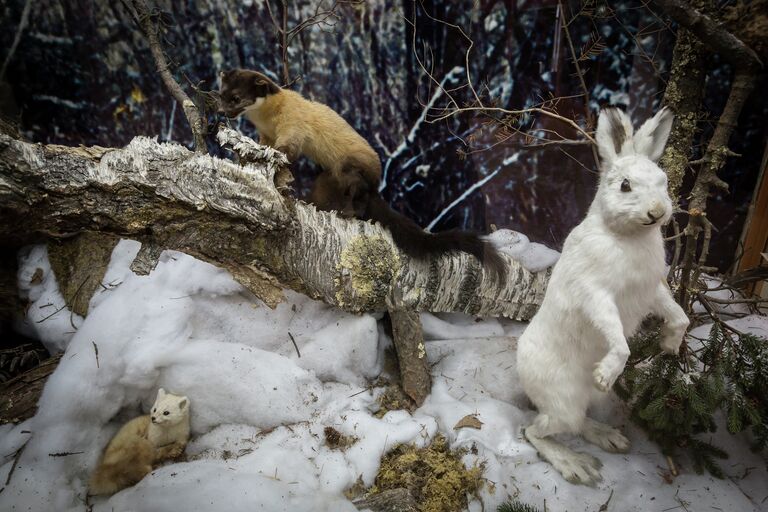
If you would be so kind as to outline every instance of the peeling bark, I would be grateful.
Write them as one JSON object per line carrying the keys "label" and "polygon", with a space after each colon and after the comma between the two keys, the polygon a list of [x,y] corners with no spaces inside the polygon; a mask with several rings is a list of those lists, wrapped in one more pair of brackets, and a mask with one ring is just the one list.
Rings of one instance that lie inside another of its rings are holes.
{"label": "peeling bark", "polygon": [[677,201],[680,188],[687,171],[694,138],[698,129],[699,111],[703,95],[706,70],[703,45],[696,36],[684,29],[679,29],[673,53],[670,76],[664,95],[663,104],[671,108],[675,115],[675,119],[670,137],[660,164],[668,175],[670,196]]}
{"label": "peeling bark", "polygon": [[76,314],[83,317],[87,315],[90,300],[103,278],[110,260],[112,252],[119,239],[95,233],[84,233],[79,236],[48,244],[48,256],[61,293],[68,308]]}
{"label": "peeling bark", "polygon": [[165,249],[179,250],[227,269],[241,282],[272,307],[281,301],[283,285],[351,312],[398,310],[444,312],[457,311],[475,315],[504,316],[522,321],[531,318],[543,298],[549,272],[531,273],[509,258],[509,281],[500,284],[470,255],[458,253],[428,260],[414,260],[397,249],[387,229],[364,221],[344,219],[282,195],[274,185],[275,174],[285,170],[283,156],[229,129],[221,129],[219,139],[252,162],[242,166],[206,155],[196,154],[177,144],[161,144],[149,138],[137,137],[125,149],[81,148],[31,144],[0,134],[0,243],[20,244],[48,238],[62,238],[90,230],[133,239]]}
{"label": "peeling bark", "polygon": [[393,339],[398,358],[401,378],[401,386],[404,392],[415,402],[417,406],[421,406],[431,390],[431,378],[427,361],[422,328],[419,314],[411,311],[391,310],[390,314],[392,323]]}

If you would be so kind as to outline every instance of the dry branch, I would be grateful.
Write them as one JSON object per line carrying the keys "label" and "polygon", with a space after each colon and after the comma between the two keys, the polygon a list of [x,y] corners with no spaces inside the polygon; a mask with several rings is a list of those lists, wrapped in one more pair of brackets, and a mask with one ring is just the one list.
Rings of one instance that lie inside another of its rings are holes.
{"label": "dry branch", "polygon": [[219,132],[219,140],[256,163],[241,166],[209,156],[193,153],[174,143],[161,144],[145,137],[135,138],[125,149],[82,148],[30,144],[0,134],[0,228],[0,243],[21,244],[47,238],[61,238],[89,230],[135,239],[161,248],[179,250],[229,270],[237,279],[272,307],[281,301],[284,285],[332,305],[355,312],[395,309],[441,312],[456,311],[479,315],[500,315],[523,320],[531,317],[542,300],[549,272],[531,273],[509,258],[509,282],[497,284],[474,257],[461,253],[425,261],[412,259],[397,249],[388,231],[377,225],[355,220],[347,220],[283,196],[274,186],[274,176],[285,165],[281,155],[227,128]]}
{"label": "dry branch", "polygon": [[[706,217],[707,201],[712,187],[727,189],[728,185],[717,176],[728,157],[735,154],[727,147],[745,103],[755,85],[757,75],[763,65],[754,51],[710,17],[701,13],[687,2],[680,0],[655,0],[673,20],[699,38],[705,49],[719,54],[733,65],[735,72],[728,98],[702,159],[694,163],[701,166],[693,186],[688,207],[689,221],[684,232],[686,236],[686,245],[682,263],[680,303],[688,307],[692,298],[696,296],[697,277],[700,271],[694,268],[703,264],[707,254],[711,227]],[[698,242],[703,231],[704,241],[697,263],[696,255]]]}
{"label": "dry branch", "polygon": [[158,71],[166,87],[177,102],[181,105],[192,132],[196,151],[200,153],[207,153],[205,138],[205,124],[195,103],[191,100],[171,74],[170,67],[161,43],[161,19],[162,14],[159,10],[150,8],[144,0],[123,0],[124,4],[139,26],[146,37]]}
{"label": "dry branch", "polygon": [[390,310],[393,334],[393,340],[397,354],[400,367],[401,381],[401,386],[404,392],[420,407],[431,390],[431,379],[422,329],[420,317],[418,313],[402,310]]}

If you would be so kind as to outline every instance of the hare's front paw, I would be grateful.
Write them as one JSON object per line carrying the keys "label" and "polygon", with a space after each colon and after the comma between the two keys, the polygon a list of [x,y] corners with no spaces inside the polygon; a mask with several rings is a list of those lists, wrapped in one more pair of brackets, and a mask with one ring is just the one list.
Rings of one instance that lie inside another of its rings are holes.
{"label": "hare's front paw", "polygon": [[663,337],[660,343],[660,347],[662,351],[668,354],[677,355],[679,352],[680,347],[682,343],[682,336],[675,334],[668,334]]}
{"label": "hare's front paw", "polygon": [[623,365],[618,365],[610,361],[603,360],[597,364],[593,374],[595,386],[601,391],[606,392],[611,388],[623,370]]}

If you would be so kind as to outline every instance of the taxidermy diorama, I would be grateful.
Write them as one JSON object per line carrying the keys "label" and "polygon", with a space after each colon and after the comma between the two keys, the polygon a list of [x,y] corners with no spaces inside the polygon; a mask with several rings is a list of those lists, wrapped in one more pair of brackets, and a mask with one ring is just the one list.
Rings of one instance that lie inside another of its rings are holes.
{"label": "taxidermy diorama", "polygon": [[46,511],[349,511],[458,512],[766,510],[768,415],[768,184],[765,169],[768,105],[764,98],[768,1],[706,3],[675,0],[592,2],[281,0],[204,2],[10,0],[0,7],[0,326],[0,510]]}

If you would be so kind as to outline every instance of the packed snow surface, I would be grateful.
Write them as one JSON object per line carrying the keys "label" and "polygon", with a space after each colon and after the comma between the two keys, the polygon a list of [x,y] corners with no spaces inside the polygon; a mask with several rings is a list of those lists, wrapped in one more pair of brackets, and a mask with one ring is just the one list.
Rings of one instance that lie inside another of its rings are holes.
{"label": "packed snow surface", "polygon": [[[492,319],[481,321],[461,315],[421,315],[435,385],[424,405],[413,413],[392,410],[380,419],[374,416],[381,388],[368,389],[370,380],[382,373],[384,350],[391,343],[374,316],[348,314],[288,291],[288,300],[271,311],[222,270],[179,253],[165,252],[157,268],[148,276],[134,275],[127,269],[140,244],[124,240],[115,249],[108,270],[84,320],[74,316],[65,308],[42,246],[23,252],[18,281],[30,305],[23,327],[53,350],[66,350],[57,369],[47,382],[36,416],[20,425],[0,427],[0,485],[10,479],[0,494],[0,510],[51,511],[86,510],[86,483],[106,443],[124,421],[147,411],[159,387],[191,398],[192,439],[186,450],[187,460],[158,468],[135,486],[108,498],[93,499],[93,511],[355,511],[342,492],[361,478],[367,486],[373,483],[382,453],[399,443],[410,442],[423,446],[440,431],[456,446],[476,447],[463,459],[467,465],[485,462],[487,483],[479,500],[470,501],[471,511],[490,511],[512,495],[551,511],[597,511],[607,501],[607,511],[749,511],[766,507],[766,459],[749,452],[744,439],[720,433],[714,439],[732,455],[723,466],[730,477],[724,480],[694,474],[682,460],[681,475],[667,483],[667,464],[657,447],[629,422],[623,405],[611,394],[595,409],[595,417],[623,427],[633,444],[630,454],[608,454],[575,438],[568,444],[602,459],[604,481],[596,488],[568,485],[522,438],[521,429],[534,416],[516,380],[515,342],[525,325]],[[326,425],[360,439],[344,451],[327,447],[323,432]],[[476,414],[483,423],[481,430],[452,428],[466,414]],[[767,330],[765,318],[754,317],[743,326]]]}

